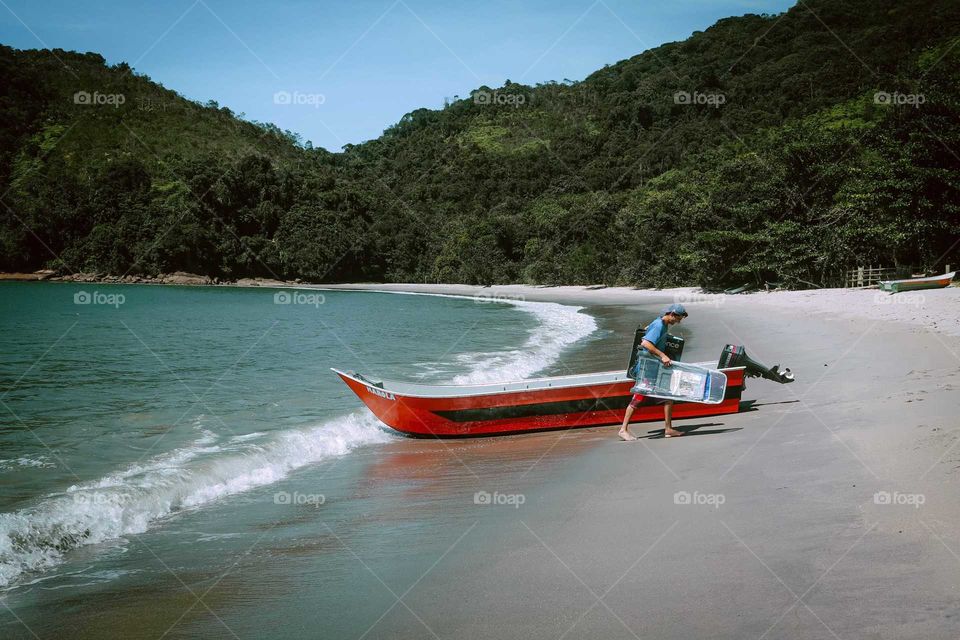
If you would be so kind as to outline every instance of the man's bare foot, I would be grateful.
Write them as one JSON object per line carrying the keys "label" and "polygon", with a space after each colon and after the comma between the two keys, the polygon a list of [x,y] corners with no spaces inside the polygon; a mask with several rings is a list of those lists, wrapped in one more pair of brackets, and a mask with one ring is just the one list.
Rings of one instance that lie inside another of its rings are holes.
{"label": "man's bare foot", "polygon": [[684,435],[684,432],[671,428],[665,430],[664,437],[680,437]]}
{"label": "man's bare foot", "polygon": [[618,432],[618,436],[624,441],[633,441],[637,440],[637,436],[632,435],[628,430],[622,429]]}

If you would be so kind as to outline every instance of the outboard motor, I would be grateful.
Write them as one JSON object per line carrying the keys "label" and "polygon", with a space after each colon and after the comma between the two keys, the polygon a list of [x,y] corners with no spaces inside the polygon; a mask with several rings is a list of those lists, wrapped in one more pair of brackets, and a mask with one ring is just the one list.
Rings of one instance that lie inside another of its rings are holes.
{"label": "outboard motor", "polygon": [[681,360],[684,344],[684,338],[680,336],[668,335],[664,349],[664,353],[672,360]]}
{"label": "outboard motor", "polygon": [[[632,377],[640,354],[641,342],[645,333],[646,326],[641,324],[636,329],[630,360],[628,364],[627,375]],[[680,360],[681,358],[684,345],[684,339],[680,336],[668,335],[664,352],[671,360]]]}
{"label": "outboard motor", "polygon": [[719,359],[718,369],[745,366],[745,374],[750,377],[759,377],[783,384],[794,382],[794,377],[789,368],[779,371],[779,364],[769,368],[762,364],[748,357],[743,346],[727,344],[724,348]]}

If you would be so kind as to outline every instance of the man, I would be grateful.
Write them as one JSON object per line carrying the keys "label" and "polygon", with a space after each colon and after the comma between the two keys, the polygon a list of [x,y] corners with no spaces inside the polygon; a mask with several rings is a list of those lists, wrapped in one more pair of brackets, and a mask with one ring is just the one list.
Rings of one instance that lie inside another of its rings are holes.
{"label": "man", "polygon": [[[682,304],[672,304],[665,308],[659,317],[652,322],[646,327],[644,336],[641,342],[641,354],[659,358],[664,366],[669,367],[672,363],[671,359],[663,352],[669,334],[668,327],[679,323],[688,315]],[[638,439],[629,432],[629,422],[636,408],[643,401],[643,395],[635,394],[626,410],[624,420],[618,434],[623,441],[632,441]],[[674,400],[661,400],[664,406],[665,438],[682,436],[683,432],[672,428],[672,411]]]}

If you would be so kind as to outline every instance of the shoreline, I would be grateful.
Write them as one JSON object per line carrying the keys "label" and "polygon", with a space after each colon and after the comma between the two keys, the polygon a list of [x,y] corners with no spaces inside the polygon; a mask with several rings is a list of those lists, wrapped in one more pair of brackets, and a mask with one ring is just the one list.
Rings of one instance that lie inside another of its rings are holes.
{"label": "shoreline", "polygon": [[744,312],[765,312],[771,308],[794,312],[804,312],[884,322],[898,322],[953,336],[960,336],[960,286],[891,295],[876,289],[828,289],[756,292],[738,294],[706,293],[694,286],[666,289],[637,289],[626,287],[500,285],[488,287],[440,284],[344,284],[340,285],[298,285],[307,288],[337,290],[376,291],[468,296],[502,301],[523,300],[557,303],[588,307],[601,306],[627,306],[682,303],[692,312],[729,306]]}
{"label": "shoreline", "polygon": [[586,307],[652,305],[679,302],[694,310],[731,306],[747,312],[762,312],[770,308],[868,320],[876,322],[898,322],[941,334],[960,336],[960,282],[946,288],[902,293],[893,295],[874,289],[824,289],[759,291],[737,294],[705,293],[698,287],[682,287],[666,289],[572,285],[532,285],[518,284],[485,286],[452,284],[386,283],[358,283],[318,284],[260,278],[244,278],[233,281],[221,281],[213,278],[180,272],[150,278],[136,277],[99,277],[93,274],[75,274],[67,276],[53,276],[51,271],[32,274],[0,274],[0,282],[42,282],[145,285],[238,287],[243,288],[294,288],[327,291],[361,291],[458,296],[493,302],[529,301],[547,302]]}

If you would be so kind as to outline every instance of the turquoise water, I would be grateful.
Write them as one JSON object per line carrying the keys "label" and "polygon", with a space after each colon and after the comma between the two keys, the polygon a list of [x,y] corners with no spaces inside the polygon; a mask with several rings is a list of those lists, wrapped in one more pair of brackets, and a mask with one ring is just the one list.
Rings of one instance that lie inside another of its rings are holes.
{"label": "turquoise water", "polygon": [[[447,297],[332,291],[35,283],[4,283],[0,285],[0,551],[0,586],[22,606],[32,601],[60,604],[59,598],[124,582],[171,566],[198,571],[226,564],[264,533],[256,528],[266,512],[279,506],[329,506],[328,494],[290,491],[289,477],[335,463],[337,470],[321,487],[326,493],[355,492],[368,472],[364,456],[399,439],[378,423],[328,368],[350,369],[388,378],[459,382],[529,377],[555,362],[562,352],[597,329],[593,319],[574,308],[546,303],[508,303]],[[271,537],[284,535],[282,527],[270,530]]]}

